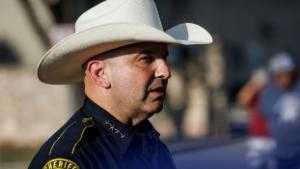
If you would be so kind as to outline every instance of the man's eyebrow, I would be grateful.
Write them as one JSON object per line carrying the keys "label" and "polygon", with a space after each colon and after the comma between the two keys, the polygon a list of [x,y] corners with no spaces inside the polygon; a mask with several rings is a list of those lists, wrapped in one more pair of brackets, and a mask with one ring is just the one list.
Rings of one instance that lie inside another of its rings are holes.
{"label": "man's eyebrow", "polygon": [[[152,55],[156,55],[159,53],[157,52],[152,50],[146,49],[144,50],[143,50],[139,52],[141,54]],[[162,56],[165,58],[167,58],[167,57],[169,54],[168,49]]]}

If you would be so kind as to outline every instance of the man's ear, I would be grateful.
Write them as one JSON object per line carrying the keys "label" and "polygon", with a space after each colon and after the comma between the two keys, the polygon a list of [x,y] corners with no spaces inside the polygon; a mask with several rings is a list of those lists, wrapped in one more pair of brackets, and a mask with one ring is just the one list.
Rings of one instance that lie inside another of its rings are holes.
{"label": "man's ear", "polygon": [[92,60],[88,62],[86,69],[86,75],[89,76],[92,81],[96,84],[101,87],[106,88],[106,89],[111,87],[111,85],[106,73],[106,71],[104,71],[107,65],[104,61],[96,60]]}

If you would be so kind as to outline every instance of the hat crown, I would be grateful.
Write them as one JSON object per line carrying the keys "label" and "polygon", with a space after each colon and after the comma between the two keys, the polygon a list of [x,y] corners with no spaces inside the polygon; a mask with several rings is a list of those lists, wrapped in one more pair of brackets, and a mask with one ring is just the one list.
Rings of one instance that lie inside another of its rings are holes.
{"label": "hat crown", "polygon": [[151,26],[158,29],[163,30],[159,15],[154,0],[107,0],[90,9],[81,15],[77,20],[75,24],[75,32],[79,32],[98,26],[117,23],[126,23],[141,24]]}
{"label": "hat crown", "polygon": [[275,54],[271,60],[270,63],[269,68],[272,73],[275,74],[283,72],[292,71],[295,67],[294,61],[293,60],[290,54],[286,52],[280,52],[276,54]]}

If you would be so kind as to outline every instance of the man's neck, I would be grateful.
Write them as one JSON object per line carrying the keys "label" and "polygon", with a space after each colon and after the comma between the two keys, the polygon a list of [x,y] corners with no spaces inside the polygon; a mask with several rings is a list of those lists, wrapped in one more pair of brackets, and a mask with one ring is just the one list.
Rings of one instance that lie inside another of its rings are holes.
{"label": "man's neck", "polygon": [[[112,102],[109,102],[109,99],[106,97],[97,98],[97,96],[91,95],[86,94],[86,96],[96,104],[105,110],[110,114],[116,119],[123,124],[131,128],[135,126],[141,122],[148,118],[148,116],[144,115],[146,116],[138,115],[140,116],[136,116],[134,115],[138,113],[133,113],[133,111],[127,110],[123,110],[125,109],[119,106],[121,105],[111,105]],[[100,98],[105,98],[104,100]]]}

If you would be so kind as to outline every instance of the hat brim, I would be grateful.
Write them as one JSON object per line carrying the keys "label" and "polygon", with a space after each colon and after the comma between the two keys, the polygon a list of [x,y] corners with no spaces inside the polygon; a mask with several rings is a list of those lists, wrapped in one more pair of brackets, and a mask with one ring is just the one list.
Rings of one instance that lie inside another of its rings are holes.
{"label": "hat brim", "polygon": [[207,44],[212,42],[212,38],[208,32],[199,26],[192,24],[183,24],[176,26],[165,32],[155,28],[146,25],[121,23],[119,24],[115,23],[96,27],[70,35],[55,45],[43,56],[38,68],[38,78],[43,82],[51,84],[65,84],[76,83],[82,81],[84,76],[84,72],[82,65],[91,58],[97,55],[119,47],[141,42],[155,42],[166,43],[170,45],[183,44],[183,45],[202,44]]}

